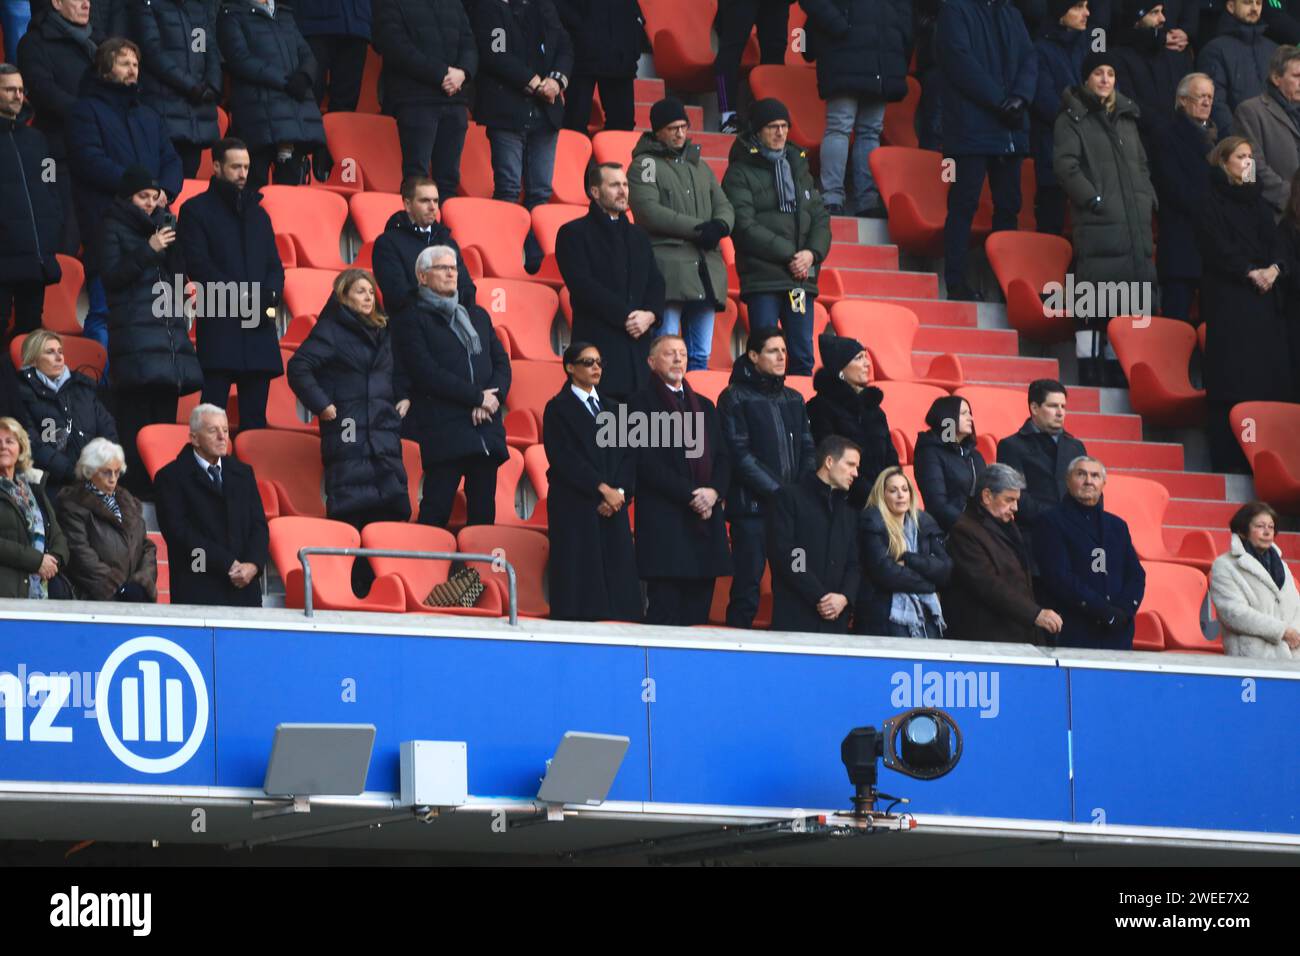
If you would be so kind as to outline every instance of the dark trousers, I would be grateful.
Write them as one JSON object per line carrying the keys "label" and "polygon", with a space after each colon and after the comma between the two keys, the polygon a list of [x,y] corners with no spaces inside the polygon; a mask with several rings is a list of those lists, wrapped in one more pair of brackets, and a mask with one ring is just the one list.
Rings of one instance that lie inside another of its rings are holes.
{"label": "dark trousers", "polygon": [[34,331],[40,327],[42,317],[45,286],[39,282],[0,285],[0,330],[6,329],[11,311],[14,315],[14,336],[18,336]]}
{"label": "dark trousers", "polygon": [[1191,306],[1199,286],[1198,279],[1166,279],[1161,282],[1161,315],[1191,324]]}
{"label": "dark trousers", "polygon": [[[406,521],[401,514],[381,509],[375,509],[339,516],[331,515],[331,519],[345,522],[360,531],[369,523],[384,521]],[[351,582],[354,594],[358,597],[366,597],[375,579],[375,575],[368,558],[358,557],[354,559],[351,575]]]}
{"label": "dark trousers", "polygon": [[282,163],[277,158],[277,148],[275,144],[250,150],[250,166],[246,188],[260,189],[271,181],[273,168],[274,184],[279,185],[302,185],[306,180],[308,160],[300,145],[291,156]]}
{"label": "dark trousers", "polygon": [[1221,402],[1209,401],[1206,429],[1213,470],[1219,472],[1242,474],[1250,474],[1251,470],[1247,459],[1239,444],[1230,422],[1229,414],[1235,402]]}
{"label": "dark trousers", "polygon": [[137,439],[139,431],[147,425],[176,423],[179,398],[174,388],[120,390],[116,392],[115,416],[120,440],[126,455],[126,472],[122,481],[137,497],[151,493],[152,484],[138,452]]}
{"label": "dark trousers", "polygon": [[778,322],[785,333],[789,354],[788,375],[812,375],[815,358],[813,350],[812,335],[814,316],[814,296],[806,295],[804,312],[798,313],[793,310],[788,292],[762,293],[741,296],[747,305],[750,331],[777,326]]}
{"label": "dark trousers", "polygon": [[1021,201],[1020,184],[1020,169],[1021,157],[1012,155],[1002,156],[955,156],[955,180],[950,187],[947,200],[947,215],[944,232],[945,274],[948,288],[965,285],[965,268],[971,229],[986,176],[989,181],[994,206],[993,231],[1016,230]]}
{"label": "dark trousers", "polygon": [[[422,524],[445,528],[450,520],[456,492],[463,476],[467,508],[467,525],[490,525],[495,523],[495,503],[497,470],[501,462],[488,455],[479,455],[449,461],[423,462],[424,473],[418,521]],[[425,456],[422,448],[422,461]]]}
{"label": "dark trousers", "polygon": [[365,37],[329,34],[306,37],[317,65],[314,93],[317,104],[321,103],[327,91],[329,95],[328,112],[347,112],[356,111],[369,44]]}
{"label": "dark trousers", "polygon": [[205,371],[201,402],[213,404],[224,409],[227,407],[231,385],[238,385],[239,426],[241,430],[267,427],[266,414],[270,377],[266,372],[243,372]]}
{"label": "dark trousers", "polygon": [[419,176],[431,176],[438,186],[439,194],[443,201],[457,196],[460,182],[460,162],[468,125],[466,106],[454,105],[444,107],[400,106],[395,113],[402,155],[402,177]]}
{"label": "dark trousers", "polygon": [[715,62],[720,112],[738,111],[738,76],[742,56],[752,30],[757,26],[761,64],[783,64],[788,40],[789,0],[729,0],[720,4],[715,22],[718,39],[718,50]]}
{"label": "dark trousers", "polygon": [[81,238],[71,186],[72,176],[69,163],[64,159],[55,163],[56,184],[63,212],[63,227],[58,252],[75,257],[80,254]]}
{"label": "dark trousers", "polygon": [[[181,141],[173,141],[173,145],[181,161],[184,178],[189,179],[198,178],[200,161],[204,150],[206,146],[199,144]],[[205,174],[210,175],[212,171],[208,169]]]}
{"label": "dark trousers", "polygon": [[594,90],[598,85],[605,118],[603,130],[633,130],[635,123],[634,90],[634,77],[601,77],[579,74],[571,78],[565,94],[565,128],[587,134],[592,108]]}
{"label": "dark trousers", "polygon": [[1035,218],[1036,230],[1041,233],[1064,236],[1067,195],[1062,187],[1058,185],[1037,186],[1035,197]]}
{"label": "dark trousers", "polygon": [[943,79],[939,67],[935,66],[920,75],[921,94],[913,124],[917,134],[919,148],[934,151],[941,151],[942,135],[941,92]]}
{"label": "dark trousers", "polygon": [[646,581],[648,604],[645,622],[651,624],[678,626],[691,626],[708,623],[715,583],[715,578],[688,579],[684,578],[653,578]]}
{"label": "dark trousers", "polygon": [[729,523],[734,571],[726,618],[727,626],[747,629],[751,628],[759,607],[761,581],[766,564],[766,526],[763,517],[747,517],[733,520]]}

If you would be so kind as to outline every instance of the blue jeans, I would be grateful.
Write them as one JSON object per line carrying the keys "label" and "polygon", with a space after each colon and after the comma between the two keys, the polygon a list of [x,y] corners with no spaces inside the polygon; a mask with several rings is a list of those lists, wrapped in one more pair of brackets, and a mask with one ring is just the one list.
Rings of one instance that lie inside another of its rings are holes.
{"label": "blue jeans", "polygon": [[[839,96],[827,101],[825,132],[821,148],[821,179],[823,199],[826,204],[840,206],[851,215],[880,204],[880,196],[870,171],[868,157],[880,143],[886,104],[883,100],[853,96]],[[845,197],[845,167],[851,160],[853,195]],[[850,154],[850,134],[854,135]]]}
{"label": "blue jeans", "polygon": [[558,131],[548,125],[525,132],[491,127],[487,133],[491,149],[491,160],[494,178],[494,199],[515,203],[525,182],[524,206],[529,209],[549,202],[552,194],[552,182]]}
{"label": "blue jeans", "polygon": [[748,308],[750,332],[780,324],[786,336],[789,357],[787,375],[812,375],[814,363],[812,336],[814,313],[814,299],[812,295],[806,296],[806,310],[801,314],[793,311],[787,292],[753,294],[742,297]]}
{"label": "blue jeans", "polygon": [[685,339],[688,355],[688,371],[707,369],[711,352],[715,315],[715,308],[711,302],[696,301],[692,302],[667,302],[664,307],[662,321],[656,337],[667,334],[680,335]]}
{"label": "blue jeans", "polygon": [[18,43],[27,30],[31,17],[31,8],[29,0],[0,0],[0,26],[3,30],[4,38],[4,61],[13,64],[16,60],[16,51]]}
{"label": "blue jeans", "polygon": [[[84,322],[83,335],[97,342],[107,350],[108,346],[108,308],[106,294],[102,281],[98,276],[89,276],[85,279],[88,298],[88,311]],[[102,384],[108,382],[109,366],[107,360],[101,380]]]}

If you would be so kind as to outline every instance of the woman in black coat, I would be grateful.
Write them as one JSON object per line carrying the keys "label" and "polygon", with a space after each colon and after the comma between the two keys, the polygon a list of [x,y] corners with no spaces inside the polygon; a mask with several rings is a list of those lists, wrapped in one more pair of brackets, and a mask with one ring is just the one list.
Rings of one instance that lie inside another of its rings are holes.
{"label": "woman in black coat", "polygon": [[[132,3],[128,12],[131,35],[141,49],[139,83],[142,100],[162,116],[168,134],[180,158],[185,178],[194,178],[198,173],[202,150],[220,138],[216,103],[221,99],[223,82],[218,44],[212,41],[215,36],[214,9],[207,0],[140,0]],[[194,41],[198,35],[204,37],[206,42],[199,44]]]}
{"label": "woman in black coat", "polygon": [[27,336],[23,343],[19,388],[28,418],[35,426],[31,436],[31,455],[36,467],[46,472],[48,488],[57,488],[76,480],[75,466],[83,448],[95,437],[105,437],[117,444],[118,436],[115,421],[100,401],[96,383],[86,376],[68,368],[64,362],[62,339],[57,333],[42,329]]}
{"label": "woman in black coat", "polygon": [[[172,217],[159,203],[162,194],[155,179],[144,168],[132,167],[123,178],[117,199],[109,206],[100,225],[98,245],[99,271],[107,293],[110,376],[116,399],[117,422],[127,457],[126,484],[138,497],[147,493],[150,482],[137,450],[138,430],[150,424],[175,423],[179,397],[199,390],[203,383],[202,371],[188,333],[188,326],[177,288],[183,287],[185,270]],[[166,291],[158,295],[157,284],[161,283]]]}
{"label": "woman in black coat", "polygon": [[568,381],[544,409],[543,435],[548,467],[549,601],[553,620],[642,620],[642,602],[634,547],[626,504],[634,489],[635,460],[619,440],[598,440],[603,425],[597,417],[604,410],[598,390],[602,371],[597,347],[578,341],[568,347],[562,357]]}
{"label": "woman in black coat", "polygon": [[855,339],[825,333],[818,338],[823,365],[814,376],[815,396],[806,404],[813,440],[819,443],[829,435],[839,435],[853,441],[861,449],[861,462],[858,475],[849,492],[848,503],[855,512],[864,508],[870,490],[881,471],[899,463],[886,416],[881,406],[883,391],[869,384],[871,368],[870,358],[861,344]]}
{"label": "woman in black coat", "polygon": [[323,122],[314,98],[315,61],[288,8],[277,4],[273,12],[264,0],[229,0],[217,17],[217,34],[223,62],[231,77],[232,133],[245,141],[250,149],[249,189],[257,189],[268,183],[271,163],[276,164],[275,183],[296,185],[304,181],[304,156],[325,145]]}
{"label": "woman in black coat", "polygon": [[1273,214],[1253,177],[1253,150],[1243,137],[1226,137],[1211,153],[1211,190],[1196,222],[1203,265],[1200,312],[1207,325],[1204,375],[1209,411],[1208,430],[1212,463],[1215,471],[1249,473],[1248,465],[1229,424],[1230,407],[1240,402],[1258,400],[1291,401],[1293,385],[1286,331],[1277,283],[1285,262]]}
{"label": "woman in black coat", "polygon": [[964,509],[986,467],[985,461],[976,447],[975,431],[969,402],[954,395],[935,400],[925,419],[929,430],[918,435],[914,457],[916,479],[928,513],[933,516],[945,533],[949,531]]}
{"label": "woman in black coat", "polygon": [[944,534],[930,514],[918,510],[914,490],[902,468],[895,466],[884,470],[874,483],[859,523],[860,564],[862,580],[855,608],[854,633],[901,637],[940,638],[945,627],[938,592],[948,584],[953,565],[944,545]]}

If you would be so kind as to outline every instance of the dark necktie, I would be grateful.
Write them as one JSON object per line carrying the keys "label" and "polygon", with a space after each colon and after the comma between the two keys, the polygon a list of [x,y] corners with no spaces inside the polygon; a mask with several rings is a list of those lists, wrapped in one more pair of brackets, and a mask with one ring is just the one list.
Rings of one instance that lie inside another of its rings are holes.
{"label": "dark necktie", "polygon": [[211,464],[207,470],[218,492],[222,491],[222,479],[220,466],[216,464]]}
{"label": "dark necktie", "polygon": [[682,409],[686,409],[686,398],[685,398],[684,390],[680,390],[672,391],[673,396],[678,406]]}
{"label": "dark necktie", "polygon": [[593,416],[597,416],[601,412],[601,407],[595,396],[592,395],[588,397],[587,402]]}

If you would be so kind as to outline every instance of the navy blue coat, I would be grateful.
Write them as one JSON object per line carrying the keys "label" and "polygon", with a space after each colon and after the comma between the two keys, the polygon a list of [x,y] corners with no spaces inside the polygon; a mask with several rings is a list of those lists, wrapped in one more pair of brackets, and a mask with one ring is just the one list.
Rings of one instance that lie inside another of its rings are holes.
{"label": "navy blue coat", "polygon": [[1028,115],[1015,130],[1003,124],[998,107],[1009,97],[1021,97],[1028,105],[1034,98],[1039,64],[1019,11],[1007,0],[947,0],[939,12],[936,39],[938,60],[944,76],[943,115],[943,143],[946,156],[1028,154]]}
{"label": "navy blue coat", "polygon": [[907,92],[906,80],[912,45],[913,12],[910,0],[799,0],[807,15],[809,48],[815,58],[819,95],[824,101],[836,96],[857,95],[895,101],[903,100]]}
{"label": "navy blue coat", "polygon": [[139,165],[149,169],[171,199],[178,195],[184,183],[182,166],[159,113],[141,102],[139,88],[104,80],[88,72],[83,80],[83,94],[72,109],[66,130],[78,221],[83,236],[95,236],[102,213],[115,196],[123,175],[130,166]]}
{"label": "navy blue coat", "polygon": [[1055,639],[1058,646],[1106,649],[1131,649],[1134,632],[1134,617],[1145,593],[1145,573],[1131,541],[1128,525],[1119,517],[1104,511],[1104,501],[1089,509],[1067,495],[1061,504],[1041,515],[1034,528],[1033,551],[1050,606],[1062,616],[1065,625]]}
{"label": "navy blue coat", "polygon": [[43,164],[49,153],[46,139],[41,132],[26,125],[31,110],[25,110],[15,119],[0,117],[0,283],[43,282],[57,281],[60,271],[55,256],[63,225],[63,210],[56,186],[43,177]]}
{"label": "navy blue coat", "polygon": [[71,111],[78,98],[81,79],[93,63],[94,47],[104,36],[92,30],[90,42],[83,43],[63,33],[52,21],[58,18],[56,13],[34,21],[18,43],[17,63],[22,75],[28,101],[37,113],[32,126],[44,133],[49,143],[50,155],[58,161],[67,158],[65,128]]}
{"label": "navy blue coat", "polygon": [[314,79],[317,67],[309,47],[296,25],[292,12],[278,6],[273,17],[265,7],[247,0],[232,0],[220,10],[217,22],[217,35],[224,65],[231,78],[230,104],[233,134],[242,138],[253,149],[283,143],[324,145],[325,137],[320,112],[313,98],[297,100],[287,92],[286,85],[291,74],[301,71]]}
{"label": "navy blue coat", "polygon": [[284,273],[269,215],[260,207],[261,194],[252,189],[238,190],[231,184],[214,176],[207,191],[185,202],[179,218],[178,236],[189,277],[195,283],[239,283],[246,289],[256,281],[260,298],[258,324],[244,329],[239,319],[200,312],[196,334],[198,356],[204,370],[231,372],[265,372],[278,377],[283,371],[275,322],[265,317],[264,309],[279,302],[284,286]]}
{"label": "navy blue coat", "polygon": [[368,39],[371,35],[372,9],[370,0],[295,0],[293,7],[297,24],[304,36],[330,35],[364,37]]}
{"label": "navy blue coat", "polygon": [[969,437],[962,446],[954,442],[945,442],[933,429],[919,434],[915,445],[914,460],[916,482],[928,514],[935,519],[945,532],[950,531],[974,494],[977,481],[986,469],[986,464],[973,439]]}
{"label": "navy blue coat", "polygon": [[639,57],[645,44],[644,19],[638,0],[555,0],[558,15],[573,44],[575,65],[574,72],[589,76],[606,77],[635,77]]}
{"label": "navy blue coat", "polygon": [[1149,153],[1152,179],[1159,203],[1159,242],[1156,249],[1157,271],[1160,279],[1200,279],[1202,260],[1195,229],[1197,218],[1209,198],[1211,168],[1206,158],[1219,136],[1207,141],[1207,132],[1195,121],[1179,110],[1173,121],[1162,126],[1153,150]]}
{"label": "navy blue coat", "polygon": [[537,127],[544,122],[557,130],[563,126],[564,105],[561,97],[553,104],[524,92],[534,74],[544,79],[554,72],[571,78],[574,68],[573,46],[551,0],[532,0],[526,5],[508,4],[500,0],[478,0],[469,11],[478,45],[480,66],[474,109],[474,120],[484,127],[517,130]]}
{"label": "navy blue coat", "polygon": [[1090,30],[1072,30],[1056,23],[1044,28],[1034,45],[1038,66],[1035,94],[1030,109],[1030,126],[1031,148],[1035,166],[1037,187],[1057,185],[1052,167],[1054,124],[1060,111],[1063,91],[1079,82],[1083,61],[1089,50]]}
{"label": "navy blue coat", "polygon": [[392,215],[386,224],[384,232],[376,239],[373,251],[373,269],[383,300],[385,312],[394,316],[413,304],[419,286],[414,271],[414,265],[421,251],[428,246],[445,245],[456,251],[458,267],[458,293],[461,304],[467,307],[475,303],[476,291],[473,281],[461,257],[459,247],[448,228],[441,223],[434,223],[428,235],[416,229],[403,208]]}
{"label": "navy blue coat", "polygon": [[393,116],[404,106],[439,107],[467,104],[470,85],[466,84],[449,97],[440,87],[449,67],[458,67],[471,79],[478,74],[479,60],[477,44],[469,18],[460,0],[377,0],[374,14],[373,45],[383,58],[380,89],[384,111]]}
{"label": "navy blue coat", "polygon": [[[129,13],[131,35],[140,47],[140,99],[161,114],[172,141],[207,145],[219,138],[216,100],[222,95],[223,83],[213,12],[207,0],[133,0]],[[195,103],[189,99],[191,88],[202,83],[214,91],[216,98],[209,102]],[[204,50],[195,51],[195,31],[202,31]]]}
{"label": "navy blue coat", "polygon": [[1113,52],[1120,63],[1115,73],[1118,92],[1130,99],[1139,106],[1138,127],[1146,145],[1158,134],[1160,126],[1168,120],[1175,102],[1177,87],[1182,78],[1195,68],[1190,48],[1177,53],[1165,46],[1167,30],[1117,25],[1109,38]]}

